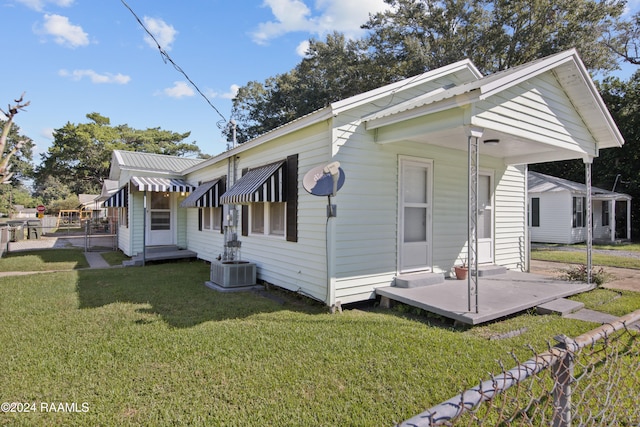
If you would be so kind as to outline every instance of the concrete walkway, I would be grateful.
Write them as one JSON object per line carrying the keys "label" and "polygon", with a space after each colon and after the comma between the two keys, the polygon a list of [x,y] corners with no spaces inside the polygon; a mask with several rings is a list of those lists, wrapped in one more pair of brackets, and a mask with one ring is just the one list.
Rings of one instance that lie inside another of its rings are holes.
{"label": "concrete walkway", "polygon": [[86,259],[89,264],[90,268],[96,269],[105,268],[111,268],[112,266],[107,263],[99,252],[85,252],[84,254]]}

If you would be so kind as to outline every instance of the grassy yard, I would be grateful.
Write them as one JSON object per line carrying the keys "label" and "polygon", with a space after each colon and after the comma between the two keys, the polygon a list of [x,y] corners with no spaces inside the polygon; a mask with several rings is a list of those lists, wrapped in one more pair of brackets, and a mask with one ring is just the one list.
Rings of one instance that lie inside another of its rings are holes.
{"label": "grassy yard", "polygon": [[[586,264],[586,245],[572,245],[571,247],[577,249],[574,251],[561,250],[555,245],[549,245],[548,247],[531,249],[531,258],[535,260],[549,261],[573,264]],[[625,256],[625,254],[610,254],[592,253],[592,261],[594,266],[608,266],[612,267],[640,269],[640,258]],[[640,244],[629,244],[627,245],[594,245],[593,249],[602,249],[623,252],[636,252],[640,253]]]}
{"label": "grassy yard", "polygon": [[[324,307],[273,291],[270,299],[255,293],[221,294],[202,286],[210,270],[204,262],[186,262],[125,269],[68,271],[0,278],[0,402],[35,402],[36,413],[0,413],[0,425],[36,426],[65,425],[91,426],[152,425],[239,425],[390,426],[452,396],[500,370],[497,359],[512,367],[511,350],[524,361],[531,356],[528,344],[544,351],[554,335],[576,336],[593,328],[594,324],[552,316],[527,314],[481,327],[457,329],[397,311],[361,307],[331,316]],[[41,403],[76,403],[81,410],[77,413],[41,412]],[[491,339],[515,330],[523,332],[511,338]],[[632,298],[637,307],[640,295],[631,293],[617,299]]]}
{"label": "grassy yard", "polygon": [[40,250],[16,252],[10,252],[4,255],[0,260],[0,272],[21,271],[42,271],[57,270],[55,271],[85,268],[89,266],[81,249],[50,249],[46,250]]}

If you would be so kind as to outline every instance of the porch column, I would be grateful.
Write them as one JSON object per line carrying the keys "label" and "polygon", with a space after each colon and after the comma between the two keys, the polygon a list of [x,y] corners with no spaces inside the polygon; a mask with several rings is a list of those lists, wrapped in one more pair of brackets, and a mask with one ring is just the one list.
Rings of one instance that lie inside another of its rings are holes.
{"label": "porch column", "polygon": [[146,225],[147,219],[147,190],[145,189],[143,196],[143,249],[142,266],[145,266],[146,262],[146,231],[147,223]]}
{"label": "porch column", "polygon": [[631,231],[631,200],[630,198],[626,200],[627,214],[626,216],[627,222],[626,238],[630,240],[632,238]]}
{"label": "porch column", "polygon": [[467,279],[468,283],[468,311],[478,313],[479,309],[478,304],[478,209],[479,143],[479,139],[483,134],[483,129],[471,127],[467,129],[468,139],[468,219],[467,261],[468,273]]}
{"label": "porch column", "polygon": [[609,214],[610,238],[611,242],[615,242],[616,226],[615,218],[616,216],[616,199],[614,198],[613,200],[609,201],[610,205]]}
{"label": "porch column", "polygon": [[592,239],[593,235],[592,222],[592,199],[591,176],[591,168],[593,157],[588,156],[583,159],[585,166],[586,199],[586,214],[587,236],[586,240],[587,254],[587,263],[586,267],[587,271],[587,284],[591,284],[592,266]]}

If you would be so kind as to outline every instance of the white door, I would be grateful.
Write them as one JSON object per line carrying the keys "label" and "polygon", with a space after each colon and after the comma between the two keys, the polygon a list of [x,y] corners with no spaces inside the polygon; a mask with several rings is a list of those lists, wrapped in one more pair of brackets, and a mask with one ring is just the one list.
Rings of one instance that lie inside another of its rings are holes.
{"label": "white door", "polygon": [[431,210],[432,206],[431,197],[431,175],[432,167],[430,162],[412,159],[401,159],[400,164],[399,213],[399,272],[422,271],[431,270]]}
{"label": "white door", "polygon": [[167,192],[147,192],[149,210],[147,213],[147,245],[153,246],[160,245],[170,245],[174,243],[174,225],[173,210],[174,200],[173,193]]}
{"label": "white door", "polygon": [[478,263],[489,263],[493,262],[493,214],[492,197],[493,193],[492,188],[492,175],[480,173],[478,179]]}

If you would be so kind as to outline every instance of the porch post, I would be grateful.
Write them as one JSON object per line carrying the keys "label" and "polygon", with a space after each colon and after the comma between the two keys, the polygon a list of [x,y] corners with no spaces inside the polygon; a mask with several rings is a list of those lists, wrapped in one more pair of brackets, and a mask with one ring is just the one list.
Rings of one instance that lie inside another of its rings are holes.
{"label": "porch post", "polygon": [[626,218],[627,222],[626,239],[632,239],[631,230],[631,199],[627,199],[626,201],[627,213]]}
{"label": "porch post", "polygon": [[609,201],[610,205],[609,214],[610,238],[611,242],[615,242],[616,226],[615,220],[616,214],[616,199],[614,198],[613,200]]}
{"label": "porch post", "polygon": [[477,128],[468,128],[468,218],[467,263],[468,271],[467,279],[468,285],[468,311],[478,313],[479,310],[478,303],[478,203],[479,147],[479,138],[482,137],[483,129]]}
{"label": "porch post", "polygon": [[587,263],[586,267],[587,271],[587,284],[591,284],[592,280],[592,239],[593,235],[592,224],[592,198],[591,175],[591,167],[593,158],[590,156],[584,158],[585,168],[586,198],[586,210],[587,240],[586,244],[587,250]]}
{"label": "porch post", "polygon": [[147,197],[147,190],[144,191],[143,200],[143,250],[142,265],[145,266],[146,260],[146,231]]}

